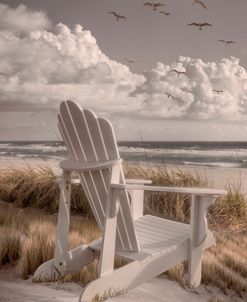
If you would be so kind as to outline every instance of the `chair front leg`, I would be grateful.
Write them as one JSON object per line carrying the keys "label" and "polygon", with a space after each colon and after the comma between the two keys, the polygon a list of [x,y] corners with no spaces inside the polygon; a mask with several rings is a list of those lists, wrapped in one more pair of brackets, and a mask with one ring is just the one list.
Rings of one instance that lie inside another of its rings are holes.
{"label": "chair front leg", "polygon": [[131,204],[130,204],[133,220],[135,220],[138,218],[143,216],[144,200],[144,191],[142,190],[128,190],[128,192],[130,195]]}
{"label": "chair front leg", "polygon": [[195,287],[199,286],[201,282],[202,260],[202,256],[204,243],[207,237],[208,229],[207,225],[206,212],[207,208],[214,202],[215,198],[214,196],[198,196],[192,195],[191,212],[190,225],[191,229],[190,234],[189,255],[188,276],[188,280],[191,286]]}
{"label": "chair front leg", "polygon": [[[131,211],[133,219],[134,220],[143,216],[144,204],[144,190],[128,190],[128,192],[130,195],[131,204],[130,202]],[[151,184],[152,182],[151,180],[135,179],[126,179],[126,184],[138,184],[142,185],[147,184]]]}
{"label": "chair front leg", "polygon": [[107,202],[107,207],[106,211],[103,238],[102,246],[100,255],[99,268],[98,273],[99,277],[111,272],[114,270],[114,263],[115,249],[116,239],[117,217],[119,209],[119,197],[120,199],[119,192],[114,189],[110,189]]}
{"label": "chair front leg", "polygon": [[60,198],[58,218],[56,237],[55,246],[54,263],[55,269],[63,275],[66,271],[67,267],[67,263],[68,241],[69,230],[70,218],[70,205],[71,183],[71,172],[63,170],[62,181],[59,186],[60,186]]}

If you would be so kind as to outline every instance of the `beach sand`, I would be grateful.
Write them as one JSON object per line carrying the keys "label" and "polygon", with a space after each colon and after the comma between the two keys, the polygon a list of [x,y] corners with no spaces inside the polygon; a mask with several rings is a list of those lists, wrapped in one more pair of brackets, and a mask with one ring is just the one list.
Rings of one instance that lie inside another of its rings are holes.
{"label": "beach sand", "polygon": [[[33,283],[31,277],[27,280],[21,280],[15,268],[10,265],[6,265],[1,268],[0,273],[0,301],[23,302],[71,302],[78,302],[78,298],[82,290],[82,286],[74,282],[66,283],[57,282],[49,283]],[[184,289],[176,282],[168,280],[165,276],[160,276],[149,282],[143,284],[121,296],[110,298],[106,301],[117,302],[130,302],[134,301],[143,302],[207,302],[210,298],[215,297],[219,291],[215,288],[206,288],[202,285],[195,290]]]}

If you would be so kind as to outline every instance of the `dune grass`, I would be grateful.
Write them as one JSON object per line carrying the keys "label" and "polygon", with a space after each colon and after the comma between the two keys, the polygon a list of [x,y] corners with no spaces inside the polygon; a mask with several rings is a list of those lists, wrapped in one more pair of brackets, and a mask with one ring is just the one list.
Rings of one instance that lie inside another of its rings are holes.
{"label": "dune grass", "polygon": [[[28,167],[20,170],[16,169],[0,170],[0,199],[7,201],[15,206],[0,212],[0,266],[8,262],[17,263],[24,279],[32,275],[38,266],[45,261],[53,258],[56,220],[57,216],[52,214],[57,212],[59,191],[55,175],[51,169],[32,169]],[[247,290],[245,281],[247,277],[246,260],[247,256],[246,245],[247,216],[246,199],[244,195],[234,188],[229,187],[227,196],[218,198],[213,206],[209,209],[208,218],[211,226],[217,234],[217,245],[204,253],[202,283],[216,286],[226,293],[230,289],[240,296],[246,294]],[[92,215],[85,197],[80,186],[72,185],[72,213],[81,215],[71,217],[69,244],[70,248],[86,243],[100,236],[100,232],[94,221],[90,218]],[[150,193],[145,196],[145,212],[167,218],[185,222],[189,221],[190,200],[188,195],[168,193],[164,194]],[[156,168],[147,170],[137,166],[125,166],[125,173],[128,178],[138,178],[151,179],[154,185],[177,186],[204,186],[208,183],[195,175],[183,173],[179,171],[170,173],[165,169]],[[97,276],[97,261],[98,260],[82,269],[78,273],[68,275],[62,279],[65,281],[79,281],[86,284]],[[167,272],[168,277],[185,284],[187,268],[185,263],[177,266]],[[116,260],[116,266],[120,266],[122,261]]]}
{"label": "dune grass", "polygon": [[[247,229],[247,199],[245,194],[241,193],[239,189],[229,185],[226,196],[222,196],[217,198],[213,206],[208,209],[207,215],[210,227],[217,230],[222,229],[240,230]],[[130,165],[131,166],[125,166],[125,174],[127,178],[132,178],[151,179],[153,185],[162,186],[202,187],[211,187],[211,185],[206,179],[202,179],[196,174],[183,172],[179,170],[175,172],[170,172],[164,167],[158,167],[151,169],[146,169],[142,167]],[[190,196],[185,194],[167,193],[153,193],[155,192],[146,194],[145,201],[145,212],[151,214],[178,221],[188,223],[190,216]]]}
{"label": "dune grass", "polygon": [[[51,214],[58,212],[59,196],[59,184],[57,180],[57,177],[52,169],[47,167],[34,169],[29,166],[21,169],[9,168],[0,170],[0,199],[14,204],[18,207],[23,208],[29,207],[41,209]],[[71,195],[71,213],[76,214],[91,215],[91,211],[84,193],[81,186],[73,185]]]}

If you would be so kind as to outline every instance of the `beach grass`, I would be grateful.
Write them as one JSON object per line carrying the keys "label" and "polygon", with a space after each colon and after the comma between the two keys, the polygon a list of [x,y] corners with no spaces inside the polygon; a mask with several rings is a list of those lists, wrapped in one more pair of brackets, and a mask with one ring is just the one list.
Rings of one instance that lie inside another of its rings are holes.
{"label": "beach grass", "polygon": [[[227,195],[218,197],[212,206],[208,209],[207,216],[210,227],[217,230],[221,229],[238,230],[247,229],[247,197],[236,187],[229,185],[227,188]],[[162,186],[201,187],[213,187],[207,179],[203,179],[195,173],[187,173],[180,170],[173,172],[168,171],[165,167],[156,167],[152,169],[144,168],[137,165],[127,165],[124,170],[127,178],[151,179],[153,185]],[[190,216],[190,196],[185,194],[169,193],[147,193],[145,197],[145,212],[151,214],[178,221],[188,223]]]}
{"label": "beach grass", "polygon": [[[54,172],[49,168],[35,169],[28,167],[24,169],[10,169],[0,170],[0,199],[7,201],[9,206],[0,212],[0,266],[8,262],[17,263],[23,278],[31,276],[39,265],[53,257],[54,250],[55,230],[57,218],[58,199],[59,195],[58,184]],[[246,284],[247,272],[245,263],[247,256],[246,246],[247,212],[245,195],[230,186],[227,195],[217,199],[214,205],[208,210],[208,218],[211,226],[216,234],[217,245],[204,252],[202,283],[216,286],[226,293],[230,290],[240,297],[247,292]],[[87,243],[100,236],[100,232],[94,221],[85,196],[80,186],[72,185],[72,213],[78,216],[72,215],[71,219],[69,243],[70,248]],[[189,221],[190,200],[187,195],[168,193],[164,194],[150,193],[145,196],[145,212],[167,218],[185,222]],[[137,166],[125,166],[125,173],[128,178],[134,178],[151,179],[154,185],[177,186],[207,186],[206,180],[202,180],[196,175],[179,171],[171,173],[164,168],[145,169]],[[96,277],[98,260],[82,269],[78,273],[68,275],[62,280],[67,281],[80,281],[86,284]],[[170,270],[166,273],[170,279],[177,280],[182,284],[186,283],[187,264],[183,263]],[[116,259],[116,266],[121,266],[121,261]]]}
{"label": "beach grass", "polygon": [[[34,169],[27,165],[25,168],[9,168],[0,170],[0,199],[15,204],[15,206],[22,208],[32,207],[33,208],[42,209],[48,213],[53,214],[58,211],[59,197],[59,181],[57,176],[51,168],[47,167]],[[71,212],[74,214],[91,215],[91,211],[85,195],[81,187],[77,185],[73,185],[71,195]]]}

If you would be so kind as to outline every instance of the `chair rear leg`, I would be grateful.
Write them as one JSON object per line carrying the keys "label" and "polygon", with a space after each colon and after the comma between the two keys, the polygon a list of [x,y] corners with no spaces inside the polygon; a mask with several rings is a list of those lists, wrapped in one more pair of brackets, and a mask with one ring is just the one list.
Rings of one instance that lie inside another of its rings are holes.
{"label": "chair rear leg", "polygon": [[67,252],[67,261],[66,259],[67,267],[65,271],[65,269],[60,271],[54,266],[54,259],[52,259],[44,263],[38,267],[34,274],[33,281],[55,281],[59,280],[65,275],[68,273],[78,272],[82,267],[94,261],[95,257],[95,255],[88,245],[82,245],[72,250]]}
{"label": "chair rear leg", "polygon": [[71,172],[67,171],[63,171],[62,180],[60,184],[60,198],[58,218],[54,258],[44,263],[38,267],[34,274],[33,281],[48,281],[61,279],[65,275],[68,273],[79,271],[81,267],[91,262],[95,259],[93,251],[89,247],[88,245],[83,245],[76,248],[68,252],[68,241],[70,218],[70,204],[71,182]]}

